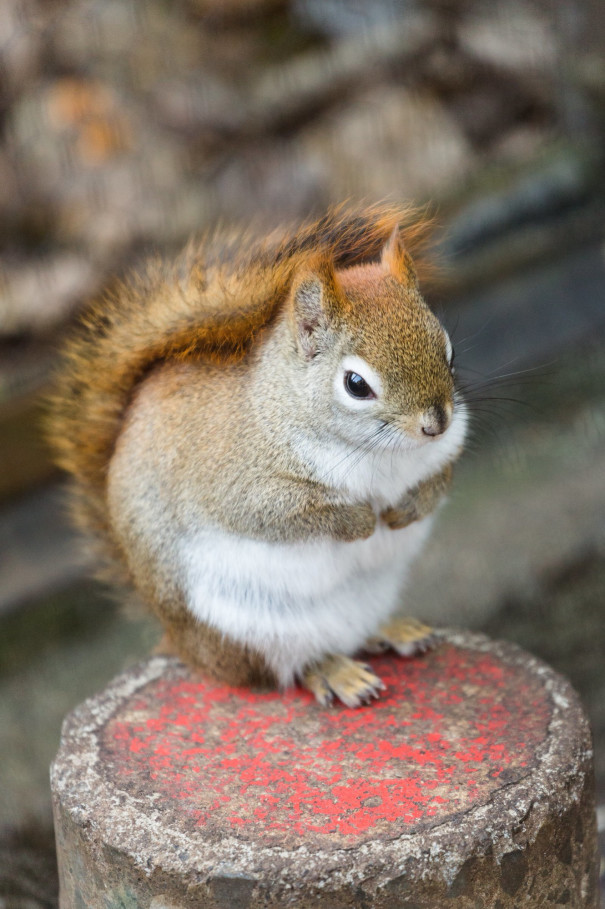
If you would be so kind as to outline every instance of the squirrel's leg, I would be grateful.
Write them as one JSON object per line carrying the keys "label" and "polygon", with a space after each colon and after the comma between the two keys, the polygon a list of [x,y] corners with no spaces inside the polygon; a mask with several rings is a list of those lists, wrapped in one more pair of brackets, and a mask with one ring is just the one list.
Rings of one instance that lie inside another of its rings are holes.
{"label": "squirrel's leg", "polygon": [[412,617],[395,616],[391,620],[379,627],[378,632],[365,642],[364,649],[372,653],[379,653],[389,649],[393,649],[402,656],[408,657],[423,653],[435,646],[439,638],[438,632],[429,626]]}
{"label": "squirrel's leg", "polygon": [[452,465],[447,465],[441,472],[420,483],[415,487],[408,491],[402,500],[393,507],[388,508],[381,513],[381,519],[392,529],[399,529],[407,526],[417,520],[424,518],[433,512],[449,488],[453,473]]}
{"label": "squirrel's leg", "polygon": [[380,691],[384,690],[385,686],[368,665],[340,654],[331,654],[304,670],[301,681],[306,688],[313,693],[320,704],[327,707],[336,697],[349,707],[357,707],[379,696]]}
{"label": "squirrel's leg", "polygon": [[230,685],[251,687],[259,689],[273,689],[277,687],[277,679],[261,655],[229,638],[216,629],[200,621],[185,609],[176,609],[173,604],[170,621],[164,623],[164,636],[156,649],[157,653],[175,655],[193,667],[219,681]]}

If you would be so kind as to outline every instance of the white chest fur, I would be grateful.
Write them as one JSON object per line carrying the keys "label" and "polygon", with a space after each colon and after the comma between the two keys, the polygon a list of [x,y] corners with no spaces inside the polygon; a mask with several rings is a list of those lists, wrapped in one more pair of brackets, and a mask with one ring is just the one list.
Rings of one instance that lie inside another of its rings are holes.
{"label": "white chest fur", "polygon": [[211,529],[203,530],[182,540],[180,552],[186,581],[188,603],[194,614],[235,640],[248,644],[262,653],[283,684],[287,685],[311,661],[331,652],[353,654],[397,606],[409,567],[420,550],[429,530],[430,518],[402,530],[392,531],[382,524],[368,540],[345,543],[325,539],[295,544],[275,544],[246,539]]}

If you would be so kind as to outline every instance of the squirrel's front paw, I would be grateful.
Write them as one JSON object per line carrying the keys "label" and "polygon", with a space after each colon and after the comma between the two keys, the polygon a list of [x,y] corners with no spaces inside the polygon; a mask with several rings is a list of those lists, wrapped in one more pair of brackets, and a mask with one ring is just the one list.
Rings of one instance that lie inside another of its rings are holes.
{"label": "squirrel's front paw", "polygon": [[390,507],[383,511],[380,516],[383,521],[391,530],[400,529],[408,526],[417,520],[421,517],[414,498],[411,495],[398,504],[396,508]]}
{"label": "squirrel's front paw", "polygon": [[381,626],[376,634],[366,642],[365,649],[372,653],[378,653],[389,649],[393,649],[402,656],[408,657],[423,653],[435,646],[439,638],[438,633],[429,626],[411,617],[396,617],[389,622]]}
{"label": "squirrel's front paw", "polygon": [[302,681],[305,687],[314,694],[319,703],[325,706],[331,704],[335,696],[349,707],[357,707],[379,696],[380,691],[385,689],[383,682],[376,676],[370,667],[365,664],[342,655],[329,655],[319,662],[309,667],[302,676]]}

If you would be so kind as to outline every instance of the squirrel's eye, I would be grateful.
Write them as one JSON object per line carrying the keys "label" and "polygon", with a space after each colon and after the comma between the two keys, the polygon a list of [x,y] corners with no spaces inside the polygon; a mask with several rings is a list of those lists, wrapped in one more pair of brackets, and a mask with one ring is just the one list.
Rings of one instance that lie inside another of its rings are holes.
{"label": "squirrel's eye", "polygon": [[363,399],[373,398],[376,396],[368,384],[361,376],[356,373],[350,371],[345,374],[344,383],[347,392],[353,397]]}
{"label": "squirrel's eye", "polygon": [[455,372],[454,361],[455,363],[455,351],[453,348],[451,354],[449,361],[449,368],[452,374],[456,373]]}

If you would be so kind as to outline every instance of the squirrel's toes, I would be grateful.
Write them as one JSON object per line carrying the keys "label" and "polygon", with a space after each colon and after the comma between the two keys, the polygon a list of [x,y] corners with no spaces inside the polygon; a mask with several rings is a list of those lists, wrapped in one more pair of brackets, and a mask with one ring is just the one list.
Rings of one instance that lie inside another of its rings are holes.
{"label": "squirrel's toes", "polygon": [[385,687],[381,680],[376,676],[370,667],[363,663],[342,655],[329,655],[319,662],[309,667],[302,676],[303,685],[314,694],[319,703],[325,706],[329,705],[335,697],[342,701],[346,706],[353,708],[370,702],[371,699],[376,698]]}
{"label": "squirrel's toes", "polygon": [[365,644],[365,649],[372,653],[378,653],[393,648],[399,655],[409,657],[425,652],[437,644],[440,634],[434,629],[411,617],[396,617],[379,628],[376,635],[372,636]]}

